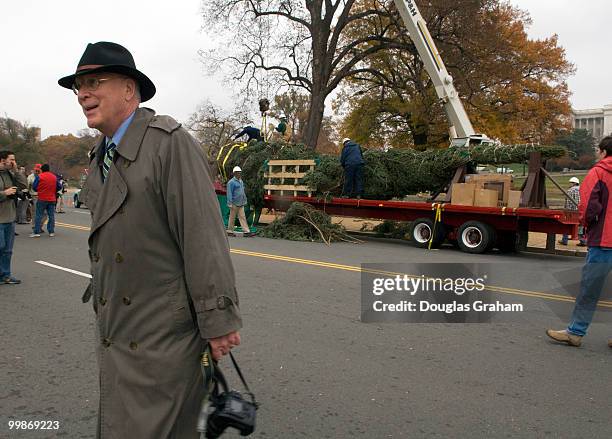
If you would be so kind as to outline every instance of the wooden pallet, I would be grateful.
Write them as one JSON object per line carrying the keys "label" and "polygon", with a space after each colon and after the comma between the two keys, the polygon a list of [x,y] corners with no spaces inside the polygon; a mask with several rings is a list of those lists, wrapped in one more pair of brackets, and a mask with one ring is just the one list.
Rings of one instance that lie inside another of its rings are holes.
{"label": "wooden pallet", "polygon": [[[312,189],[307,186],[298,184],[298,180],[304,177],[308,171],[315,170],[315,160],[270,160],[268,163],[268,171],[265,176],[268,180],[268,184],[264,185],[264,189],[266,190],[268,195],[278,194],[274,192],[280,192],[280,196],[287,195],[297,196],[301,195],[312,196]],[[280,179],[280,184],[272,184],[272,179]]]}

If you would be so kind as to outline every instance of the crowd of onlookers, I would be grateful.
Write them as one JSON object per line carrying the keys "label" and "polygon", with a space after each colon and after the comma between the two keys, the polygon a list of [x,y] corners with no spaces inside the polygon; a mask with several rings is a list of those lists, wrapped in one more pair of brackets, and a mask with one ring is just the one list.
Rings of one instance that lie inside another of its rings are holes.
{"label": "crowd of onlookers", "polygon": [[52,173],[48,164],[35,164],[30,174],[26,177],[26,168],[18,166],[13,151],[0,151],[0,283],[9,284],[18,284],[22,282],[11,275],[11,262],[15,235],[19,234],[15,231],[15,224],[24,224],[33,223],[33,230],[29,237],[35,238],[40,237],[45,223],[49,236],[54,237],[55,215],[56,211],[63,214],[63,195],[67,189],[66,183],[62,176]]}
{"label": "crowd of onlookers", "polygon": [[[51,172],[48,164],[36,164],[27,179],[28,185],[22,192],[26,195],[22,198],[22,202],[27,202],[25,209],[18,207],[17,212],[26,210],[26,223],[27,221],[27,209],[29,208],[31,213],[30,217],[33,221],[33,231],[30,237],[35,238],[40,237],[44,232],[43,227],[45,223],[50,237],[54,237],[55,213],[64,213],[63,206],[64,208],[63,195],[67,189],[67,185],[61,174],[57,175]],[[20,223],[19,218],[16,222]]]}
{"label": "crowd of onlookers", "polygon": [[[36,217],[37,206],[39,198],[38,192],[34,186],[36,181],[48,166],[49,165],[35,164],[27,178],[27,187],[21,191],[16,200],[16,211],[17,209],[16,220],[17,224],[27,224],[32,223],[34,228]],[[67,190],[67,183],[61,174],[53,174],[56,178],[56,185],[55,200],[48,200],[55,204],[54,209],[56,213],[65,213],[64,208],[64,195]],[[47,223],[48,218],[47,209],[43,209],[41,220],[41,224]],[[25,173],[25,167],[20,167],[20,172]],[[48,193],[44,198],[49,199]],[[45,174],[42,178],[48,178]]]}

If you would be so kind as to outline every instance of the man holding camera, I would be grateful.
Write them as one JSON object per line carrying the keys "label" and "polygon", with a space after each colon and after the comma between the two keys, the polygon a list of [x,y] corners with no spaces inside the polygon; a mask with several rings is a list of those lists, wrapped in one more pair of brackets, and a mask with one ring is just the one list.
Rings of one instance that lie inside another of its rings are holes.
{"label": "man holding camera", "polygon": [[0,151],[0,283],[9,284],[19,284],[22,282],[11,275],[11,262],[15,233],[16,207],[16,194],[27,187],[26,177],[24,173],[19,172],[13,151]]}
{"label": "man holding camera", "polygon": [[74,73],[60,79],[58,85],[73,90],[90,127],[99,130],[103,135],[91,151],[88,176],[79,195],[92,213],[92,223],[88,240],[92,279],[83,297],[84,302],[93,299],[96,322],[100,393],[97,438],[197,438],[197,419],[205,392],[200,360],[208,342],[214,359],[219,359],[240,343],[241,320],[232,262],[206,157],[197,141],[173,118],[159,115],[139,104],[152,98],[156,90],[152,81],[137,69],[130,51],[117,43],[99,42],[87,46]]}

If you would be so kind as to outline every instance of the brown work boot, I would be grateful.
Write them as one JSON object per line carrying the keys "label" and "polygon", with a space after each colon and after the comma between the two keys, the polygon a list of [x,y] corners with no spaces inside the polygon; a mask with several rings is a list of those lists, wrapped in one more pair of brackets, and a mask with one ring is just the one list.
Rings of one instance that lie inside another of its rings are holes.
{"label": "brown work boot", "polygon": [[582,337],[567,332],[567,330],[553,330],[549,329],[545,332],[548,336],[558,342],[566,343],[571,346],[578,347],[581,345],[581,341]]}

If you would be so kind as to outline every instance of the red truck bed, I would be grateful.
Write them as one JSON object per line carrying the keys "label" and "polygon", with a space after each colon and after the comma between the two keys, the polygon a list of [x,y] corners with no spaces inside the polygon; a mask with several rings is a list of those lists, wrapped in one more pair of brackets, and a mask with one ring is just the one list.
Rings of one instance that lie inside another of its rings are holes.
{"label": "red truck bed", "polygon": [[414,202],[335,198],[326,200],[313,197],[265,195],[265,207],[284,211],[295,201],[307,203],[332,215],[384,220],[409,221],[424,217],[433,217],[437,208],[441,209],[442,222],[450,226],[457,227],[469,220],[474,220],[488,223],[497,230],[515,231],[522,230],[536,232],[575,235],[578,223],[578,214],[574,211],[555,210],[551,209],[517,208],[483,207],[456,205],[437,202]]}

